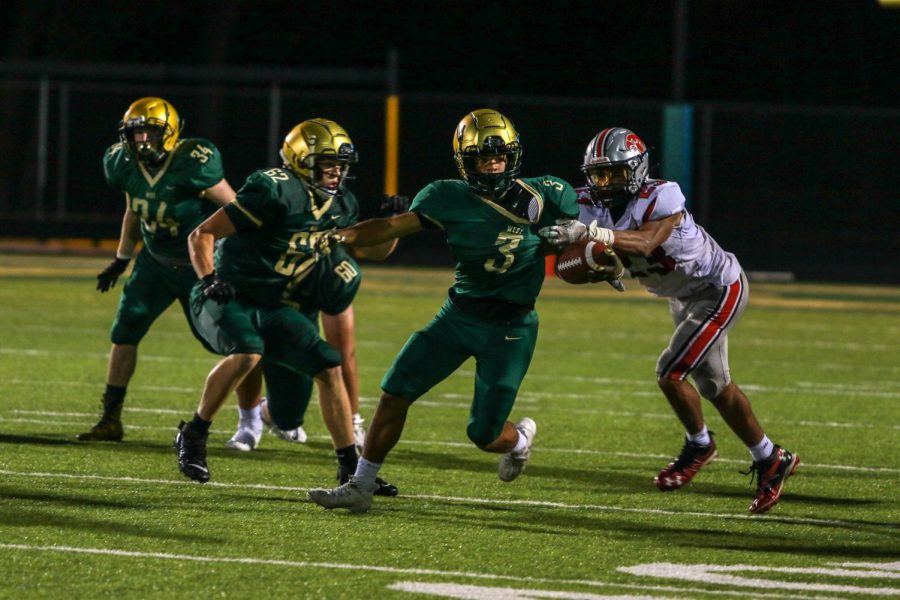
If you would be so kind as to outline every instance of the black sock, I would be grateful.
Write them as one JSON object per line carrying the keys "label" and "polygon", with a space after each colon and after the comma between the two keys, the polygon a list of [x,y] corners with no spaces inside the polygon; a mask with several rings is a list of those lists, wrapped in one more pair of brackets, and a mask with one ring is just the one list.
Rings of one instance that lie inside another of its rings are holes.
{"label": "black sock", "polygon": [[118,407],[123,404],[127,389],[125,386],[115,386],[107,383],[104,395],[103,394],[104,407],[107,411]]}
{"label": "black sock", "polygon": [[352,444],[343,448],[339,448],[335,450],[341,470],[349,475],[355,473],[358,461],[358,456],[355,444]]}
{"label": "black sock", "polygon": [[189,427],[198,433],[204,434],[208,432],[213,421],[208,421],[201,418],[199,414],[195,413],[192,419],[188,424]]}

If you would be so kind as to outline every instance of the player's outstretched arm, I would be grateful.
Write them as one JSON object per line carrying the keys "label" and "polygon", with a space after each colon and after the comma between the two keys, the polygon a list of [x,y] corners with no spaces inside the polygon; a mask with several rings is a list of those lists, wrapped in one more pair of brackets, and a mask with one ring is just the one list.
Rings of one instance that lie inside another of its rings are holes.
{"label": "player's outstretched arm", "polygon": [[417,213],[407,212],[390,217],[366,220],[349,228],[340,230],[336,233],[343,237],[342,243],[355,247],[367,247],[380,245],[419,231],[423,228]]}
{"label": "player's outstretched arm", "polygon": [[612,245],[615,250],[639,256],[650,256],[654,250],[669,238],[674,228],[680,221],[682,217],[681,213],[677,213],[661,219],[645,222],[638,230],[630,231],[615,231],[615,240]]}

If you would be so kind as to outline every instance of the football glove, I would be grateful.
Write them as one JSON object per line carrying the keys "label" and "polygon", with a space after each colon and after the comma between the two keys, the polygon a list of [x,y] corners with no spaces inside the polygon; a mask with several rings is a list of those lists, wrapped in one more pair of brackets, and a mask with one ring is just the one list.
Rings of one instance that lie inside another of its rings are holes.
{"label": "football glove", "polygon": [[236,292],[234,287],[229,283],[218,278],[217,274],[214,272],[203,277],[201,280],[203,298],[215,301],[218,305],[223,305],[235,298]]}
{"label": "football glove", "polygon": [[345,237],[337,230],[332,230],[319,236],[314,242],[314,251],[318,254],[323,256],[328,255],[333,247],[343,242]]}
{"label": "football glove", "polygon": [[555,225],[541,228],[537,233],[544,238],[553,246],[557,248],[562,248],[574,242],[588,239],[611,246],[614,240],[614,232],[610,229],[598,227],[596,219],[588,226],[576,220],[568,219],[557,219]]}
{"label": "football glove", "polygon": [[410,204],[410,200],[407,196],[393,195],[385,195],[382,199],[379,208],[380,215],[384,217],[389,217],[408,212]]}
{"label": "football glove", "polygon": [[624,266],[621,260],[609,245],[604,244],[604,254],[609,257],[613,264],[601,266],[588,272],[588,281],[591,283],[607,282],[615,289],[620,292],[624,292],[625,288],[621,281],[624,274]]}
{"label": "football glove", "polygon": [[116,257],[113,262],[108,265],[103,271],[96,276],[97,280],[97,284],[96,289],[104,293],[114,286],[119,276],[127,269],[130,259],[120,258]]}

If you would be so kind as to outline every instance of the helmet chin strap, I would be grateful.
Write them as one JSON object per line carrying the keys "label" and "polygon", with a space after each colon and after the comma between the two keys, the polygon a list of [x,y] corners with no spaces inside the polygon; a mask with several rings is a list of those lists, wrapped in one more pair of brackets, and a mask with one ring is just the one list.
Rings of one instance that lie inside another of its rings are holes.
{"label": "helmet chin strap", "polygon": [[591,199],[595,206],[610,208],[624,206],[634,198],[636,194],[625,191],[596,192],[591,190]]}

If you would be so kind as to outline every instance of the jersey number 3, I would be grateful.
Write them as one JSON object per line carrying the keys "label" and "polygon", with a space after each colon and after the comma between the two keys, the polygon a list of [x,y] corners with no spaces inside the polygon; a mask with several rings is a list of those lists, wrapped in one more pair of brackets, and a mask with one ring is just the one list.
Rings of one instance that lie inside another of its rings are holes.
{"label": "jersey number 3", "polygon": [[505,232],[499,234],[495,244],[497,246],[502,258],[491,258],[487,259],[484,265],[485,270],[489,272],[501,274],[506,272],[512,265],[515,259],[513,252],[519,245],[524,237],[522,234],[516,234]]}

